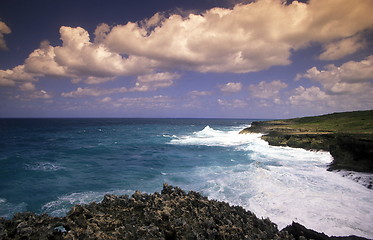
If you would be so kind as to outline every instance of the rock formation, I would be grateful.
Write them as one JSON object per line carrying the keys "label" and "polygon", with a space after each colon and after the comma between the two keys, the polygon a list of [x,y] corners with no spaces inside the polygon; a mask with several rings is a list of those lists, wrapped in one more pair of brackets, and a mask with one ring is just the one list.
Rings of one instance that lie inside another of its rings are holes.
{"label": "rock formation", "polygon": [[[259,219],[252,213],[238,206],[231,206],[227,203],[208,199],[199,193],[191,191],[186,193],[178,187],[174,187],[164,184],[161,193],[148,194],[136,192],[130,197],[126,195],[122,196],[106,195],[101,203],[93,203],[86,205],[75,205],[65,217],[53,217],[46,215],[36,215],[32,213],[18,213],[11,220],[0,219],[0,239],[36,239],[40,240],[47,239],[169,239],[276,239],[337,239],[305,228],[301,224],[294,223],[280,232],[276,225],[268,219]],[[338,239],[364,239],[351,236]]]}
{"label": "rock formation", "polygon": [[262,139],[266,140],[270,145],[279,146],[286,146],[318,151],[319,150],[329,151],[333,157],[333,161],[330,165],[329,170],[337,170],[341,169],[355,171],[373,173],[373,111],[360,111],[362,112],[339,113],[320,116],[294,119],[267,121],[253,122],[251,127],[242,130],[240,133],[263,133]]}

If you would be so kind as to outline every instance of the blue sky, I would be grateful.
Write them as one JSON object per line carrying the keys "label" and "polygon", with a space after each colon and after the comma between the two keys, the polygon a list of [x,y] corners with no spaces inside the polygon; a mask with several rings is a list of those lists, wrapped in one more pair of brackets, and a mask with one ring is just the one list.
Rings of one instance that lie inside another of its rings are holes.
{"label": "blue sky", "polygon": [[219,0],[176,0],[158,1],[150,0],[128,1],[93,0],[87,1],[3,0],[0,9],[0,117],[183,117],[238,118],[284,118],[314,115],[334,112],[373,109],[373,0],[319,0],[301,1],[259,0],[255,1]]}

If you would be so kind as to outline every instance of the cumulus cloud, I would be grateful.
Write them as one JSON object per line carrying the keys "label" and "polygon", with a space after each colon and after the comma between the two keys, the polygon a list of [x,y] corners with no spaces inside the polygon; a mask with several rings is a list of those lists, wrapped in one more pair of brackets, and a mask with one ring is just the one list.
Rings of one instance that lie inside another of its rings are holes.
{"label": "cumulus cloud", "polygon": [[219,87],[222,92],[230,93],[234,93],[238,92],[242,90],[242,83],[238,82],[230,82],[223,85],[220,85]]}
{"label": "cumulus cloud", "polygon": [[0,21],[0,50],[6,50],[7,48],[7,46],[4,38],[4,34],[9,34],[11,33],[11,29],[2,21]]}
{"label": "cumulus cloud", "polygon": [[97,84],[113,80],[118,76],[128,76],[148,73],[151,69],[151,60],[135,56],[123,57],[119,54],[109,50],[102,44],[91,42],[87,31],[80,27],[74,28],[64,26],[60,28],[61,39],[63,43],[62,46],[53,47],[47,41],[43,41],[38,49],[35,50],[29,55],[24,64],[8,70],[0,70],[0,85],[14,85],[18,81],[35,81],[40,77],[69,77],[75,82],[84,81],[89,84]]}
{"label": "cumulus cloud", "polygon": [[320,83],[328,94],[342,94],[351,93],[355,94],[370,91],[372,90],[373,72],[373,54],[365,59],[359,62],[354,61],[350,61],[345,63],[338,67],[333,64],[325,66],[324,70],[320,70],[316,67],[311,68],[304,74],[297,75],[297,79],[302,78],[307,78]]}
{"label": "cumulus cloud", "polygon": [[335,111],[337,110],[370,109],[373,103],[373,56],[370,56],[365,59],[360,61],[350,61],[345,63],[338,67],[332,64],[325,67],[322,71],[315,67],[311,68],[305,73],[298,76],[298,78],[304,78],[309,79],[320,84],[321,88],[315,86],[307,88],[301,86],[295,89],[294,93],[289,98],[290,104],[297,106],[306,106],[310,108],[330,108]]}
{"label": "cumulus cloud", "polygon": [[336,60],[344,57],[348,55],[352,54],[366,46],[366,42],[359,36],[354,36],[352,37],[343,39],[332,42],[324,45],[324,51],[319,57],[320,60]]}
{"label": "cumulus cloud", "polygon": [[17,66],[12,69],[4,70],[0,70],[0,86],[15,86],[17,82],[34,81],[38,80],[34,77],[38,76],[36,75],[25,71],[25,67],[24,65],[20,65],[18,66]]}
{"label": "cumulus cloud", "polygon": [[[373,27],[373,16],[369,13],[373,12],[373,3],[369,0],[350,1],[346,0],[312,1],[308,4],[295,1],[287,6],[280,1],[264,0],[259,0],[248,4],[238,4],[233,9],[213,8],[199,15],[190,13],[187,18],[174,14],[167,18],[160,18],[158,14],[146,24],[142,24],[130,22],[125,25],[119,25],[112,28],[105,38],[105,44],[113,51],[124,54],[140,56],[159,61],[159,66],[184,68],[204,72],[238,72],[236,73],[259,71],[277,65],[286,65],[290,63],[289,57],[292,49],[296,50],[313,42],[324,43],[350,37],[366,29]],[[149,24],[155,27],[150,32],[148,26]]]}
{"label": "cumulus cloud", "polygon": [[279,101],[277,98],[281,90],[289,86],[285,83],[279,80],[275,80],[271,82],[268,82],[262,81],[257,84],[251,84],[249,87],[250,96],[255,97],[253,98],[268,99],[273,99],[278,102]]}
{"label": "cumulus cloud", "polygon": [[329,102],[330,98],[329,96],[318,87],[313,86],[313,87],[308,88],[304,88],[302,85],[294,90],[294,95],[290,96],[289,99],[291,104],[298,105],[307,104],[310,102],[318,104],[322,103]]}
{"label": "cumulus cloud", "polygon": [[[192,13],[186,15],[172,14],[168,16],[158,13],[149,19],[110,27],[104,23],[95,28],[93,41],[85,28],[62,26],[60,32],[62,46],[52,46],[47,42],[42,42],[39,48],[33,51],[21,66],[6,70],[0,70],[0,86],[15,86],[21,81],[34,81],[41,77],[69,77],[75,82],[83,81],[88,84],[98,84],[114,80],[119,76],[139,76],[135,91],[148,91],[171,86],[178,76],[171,72],[182,70],[205,72],[226,72],[243,73],[259,71],[272,67],[290,64],[291,52],[306,47],[311,43],[324,44],[324,51],[319,58],[327,60],[340,58],[364,47],[361,32],[373,28],[373,4],[371,0],[315,0],[304,3],[294,1],[290,4],[283,4],[283,1],[257,0],[258,1],[238,4],[229,9],[221,8],[214,8],[198,14]],[[3,35],[11,31],[2,21],[0,27],[0,46],[4,46]],[[238,91],[239,85],[232,84],[222,87],[222,91]]]}

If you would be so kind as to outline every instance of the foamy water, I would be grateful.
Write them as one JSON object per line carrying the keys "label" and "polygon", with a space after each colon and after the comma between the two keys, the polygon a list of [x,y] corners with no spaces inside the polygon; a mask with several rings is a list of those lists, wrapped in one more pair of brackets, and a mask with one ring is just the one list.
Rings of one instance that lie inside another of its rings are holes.
{"label": "foamy water", "polygon": [[277,224],[280,229],[294,221],[301,223],[308,227],[329,235],[342,236],[353,234],[370,238],[373,237],[373,191],[356,182],[344,177],[337,173],[326,171],[327,165],[331,162],[332,158],[328,152],[317,152],[294,148],[269,146],[266,142],[260,139],[261,134],[253,134],[239,135],[237,131],[217,131],[207,126],[202,131],[194,133],[188,136],[182,136],[171,141],[172,144],[207,145],[235,146],[237,150],[245,150],[247,155],[248,163],[224,167],[208,167],[196,168],[193,177],[199,178],[201,182],[199,189],[212,198],[229,202],[234,205],[240,205],[261,217],[270,219]]}

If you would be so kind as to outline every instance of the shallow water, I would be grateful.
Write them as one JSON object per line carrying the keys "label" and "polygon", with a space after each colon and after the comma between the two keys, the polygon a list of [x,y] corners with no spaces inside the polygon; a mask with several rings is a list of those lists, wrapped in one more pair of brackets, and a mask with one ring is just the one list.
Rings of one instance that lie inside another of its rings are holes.
{"label": "shallow water", "polygon": [[260,138],[260,134],[238,135],[239,131],[250,124],[251,120],[223,119],[20,119],[16,120],[2,119],[0,125],[0,215],[6,217],[20,211],[32,211],[60,216],[65,214],[71,206],[101,200],[105,194],[131,194],[136,190],[148,192],[160,191],[164,182],[189,190],[201,191],[210,198],[226,201],[234,205],[240,205],[262,217],[268,217],[281,228],[294,221],[329,235],[348,235],[352,234],[373,238],[373,231],[371,227],[373,220],[373,191],[356,182],[337,173],[325,171],[331,160],[330,154],[326,152],[315,152],[285,147],[272,147]]}

